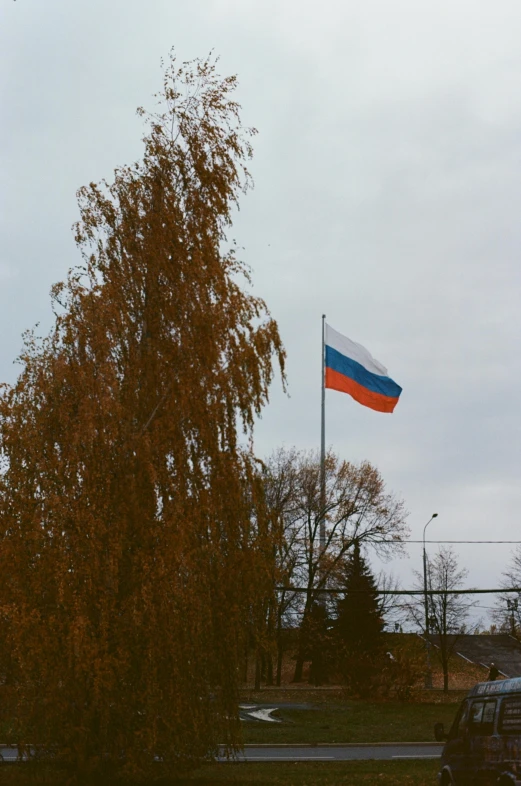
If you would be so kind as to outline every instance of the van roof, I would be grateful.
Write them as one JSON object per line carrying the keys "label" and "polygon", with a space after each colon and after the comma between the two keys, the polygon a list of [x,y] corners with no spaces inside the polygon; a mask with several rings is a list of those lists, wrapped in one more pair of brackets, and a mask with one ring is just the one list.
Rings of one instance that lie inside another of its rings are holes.
{"label": "van roof", "polygon": [[479,683],[473,687],[469,693],[469,697],[485,695],[494,695],[515,692],[521,692],[521,677],[492,681]]}

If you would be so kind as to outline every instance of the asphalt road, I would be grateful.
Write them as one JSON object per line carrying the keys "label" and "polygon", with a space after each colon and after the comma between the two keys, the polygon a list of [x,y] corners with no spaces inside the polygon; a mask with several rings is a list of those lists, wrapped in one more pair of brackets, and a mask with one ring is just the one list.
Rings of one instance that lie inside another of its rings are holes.
{"label": "asphalt road", "polygon": [[[437,759],[441,754],[443,745],[435,743],[381,743],[377,744],[353,744],[341,745],[337,744],[325,745],[278,745],[274,746],[252,745],[245,746],[244,751],[237,759],[229,761],[263,761],[267,762],[280,761],[330,761],[367,760],[378,759],[383,760],[406,759]],[[18,751],[15,747],[0,746],[0,762],[10,763],[16,762]],[[218,761],[227,762],[227,758],[221,757]]]}
{"label": "asphalt road", "polygon": [[245,746],[243,754],[238,757],[238,761],[330,761],[367,760],[378,759],[383,760],[406,759],[436,759],[440,757],[444,744],[432,743],[381,743],[377,744],[319,745],[314,746],[306,745],[298,746],[294,745],[262,746],[249,745]]}
{"label": "asphalt road", "polygon": [[1,744],[0,749],[0,765],[2,762],[12,762],[16,761],[18,754],[18,748],[6,746]]}

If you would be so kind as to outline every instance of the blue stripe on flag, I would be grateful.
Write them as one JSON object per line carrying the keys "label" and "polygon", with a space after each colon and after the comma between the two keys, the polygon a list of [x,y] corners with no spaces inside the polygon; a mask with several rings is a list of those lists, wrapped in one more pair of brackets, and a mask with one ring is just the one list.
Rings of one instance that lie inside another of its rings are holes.
{"label": "blue stripe on flag", "polygon": [[362,386],[373,392],[394,398],[398,397],[403,389],[389,377],[381,376],[371,373],[359,363],[345,356],[331,347],[326,345],[326,367],[330,368],[339,373],[354,380]]}

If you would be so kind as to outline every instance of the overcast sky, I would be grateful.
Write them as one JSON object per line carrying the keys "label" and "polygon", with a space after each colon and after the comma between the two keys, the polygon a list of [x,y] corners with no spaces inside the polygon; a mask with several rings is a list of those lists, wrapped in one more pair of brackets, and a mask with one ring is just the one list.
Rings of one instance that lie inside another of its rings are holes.
{"label": "overcast sky", "polygon": [[[412,539],[419,539],[432,511],[440,514],[427,531],[428,539],[521,539],[521,304],[520,299],[521,201],[521,5],[518,0],[322,0],[0,0],[1,157],[0,266],[0,381],[14,382],[22,332],[40,321],[43,333],[51,326],[49,288],[80,260],[69,228],[78,215],[75,194],[79,186],[112,175],[114,167],[140,156],[142,123],[135,115],[136,106],[150,107],[161,84],[160,60],[174,46],[181,61],[216,51],[222,75],[237,73],[244,121],[259,128],[251,170],[257,187],[244,199],[232,233],[253,269],[255,293],[264,298],[279,325],[288,355],[289,399],[277,382],[256,434],[257,453],[264,456],[279,445],[319,448],[321,315],[338,331],[367,347],[404,389],[394,415],[375,413],[335,390],[326,392],[326,441],[346,460],[371,460],[381,471],[389,487],[406,500]],[[468,586],[496,587],[514,546],[469,545],[456,548],[469,572]],[[421,569],[421,546],[409,545],[409,558],[392,564],[392,570],[409,587],[412,568]]]}

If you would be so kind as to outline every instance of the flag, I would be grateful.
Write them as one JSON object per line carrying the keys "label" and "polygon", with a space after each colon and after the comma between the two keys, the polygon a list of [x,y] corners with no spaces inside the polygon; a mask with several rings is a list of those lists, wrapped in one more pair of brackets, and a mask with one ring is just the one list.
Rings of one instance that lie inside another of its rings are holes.
{"label": "flag", "polygon": [[371,356],[369,352],[362,346],[339,333],[326,324],[325,329],[325,387],[347,393],[353,397],[357,402],[374,410],[382,412],[393,412],[403,389],[389,377],[386,368]]}

